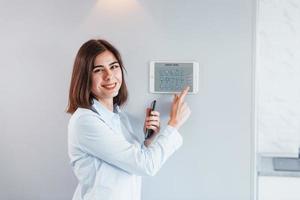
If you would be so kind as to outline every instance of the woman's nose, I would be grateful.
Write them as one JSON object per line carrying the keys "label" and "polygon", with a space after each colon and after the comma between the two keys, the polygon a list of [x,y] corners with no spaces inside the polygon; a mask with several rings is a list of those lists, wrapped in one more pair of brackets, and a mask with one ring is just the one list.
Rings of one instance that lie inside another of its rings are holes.
{"label": "woman's nose", "polygon": [[104,76],[105,80],[110,80],[112,76],[112,71],[108,69],[107,71],[106,69],[105,78]]}

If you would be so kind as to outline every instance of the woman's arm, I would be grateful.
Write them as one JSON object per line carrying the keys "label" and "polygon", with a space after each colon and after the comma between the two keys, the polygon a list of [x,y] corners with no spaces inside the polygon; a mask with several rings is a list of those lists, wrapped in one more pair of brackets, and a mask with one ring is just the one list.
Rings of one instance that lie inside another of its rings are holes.
{"label": "woman's arm", "polygon": [[175,128],[169,127],[169,126],[158,135],[156,141],[149,148],[145,148],[144,146],[137,143],[131,144],[122,136],[113,132],[108,126],[95,115],[91,114],[84,114],[77,119],[69,128],[70,133],[69,135],[77,140],[81,149],[85,152],[120,168],[130,173],[141,175],[154,175],[168,158],[170,156],[174,153],[174,151],[180,147],[182,143],[182,138]]}

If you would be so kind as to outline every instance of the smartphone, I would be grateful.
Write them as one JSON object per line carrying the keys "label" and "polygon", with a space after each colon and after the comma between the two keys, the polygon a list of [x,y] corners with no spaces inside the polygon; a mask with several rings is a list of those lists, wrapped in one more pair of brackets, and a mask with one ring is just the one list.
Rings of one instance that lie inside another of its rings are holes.
{"label": "smartphone", "polygon": [[[152,129],[146,129],[146,133],[145,138],[146,139],[150,138],[154,132]],[[151,111],[154,111],[155,110],[156,100],[155,100],[153,101],[152,102],[150,108],[150,114],[151,116]]]}

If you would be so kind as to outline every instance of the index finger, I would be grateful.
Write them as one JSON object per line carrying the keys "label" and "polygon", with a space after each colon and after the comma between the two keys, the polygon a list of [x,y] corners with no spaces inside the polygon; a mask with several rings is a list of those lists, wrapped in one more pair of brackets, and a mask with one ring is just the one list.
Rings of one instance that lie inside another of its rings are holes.
{"label": "index finger", "polygon": [[187,94],[190,88],[188,85],[180,94],[179,97],[179,101],[182,102]]}

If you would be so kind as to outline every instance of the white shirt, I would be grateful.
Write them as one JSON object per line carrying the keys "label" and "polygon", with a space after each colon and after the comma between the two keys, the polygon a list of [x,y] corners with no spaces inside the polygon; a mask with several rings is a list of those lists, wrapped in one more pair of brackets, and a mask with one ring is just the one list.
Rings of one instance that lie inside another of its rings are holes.
{"label": "white shirt", "polygon": [[141,200],[141,176],[154,176],[164,163],[182,144],[182,138],[175,128],[168,126],[156,136],[155,140],[148,147],[144,146],[143,141],[139,141],[138,134],[142,134],[143,130],[135,130],[134,124],[131,124],[127,115],[116,106],[113,113],[104,107],[100,102],[94,99],[91,109],[78,108],[71,117],[68,127],[68,152],[74,172],[79,182],[72,200]]}

